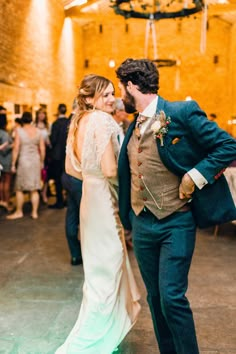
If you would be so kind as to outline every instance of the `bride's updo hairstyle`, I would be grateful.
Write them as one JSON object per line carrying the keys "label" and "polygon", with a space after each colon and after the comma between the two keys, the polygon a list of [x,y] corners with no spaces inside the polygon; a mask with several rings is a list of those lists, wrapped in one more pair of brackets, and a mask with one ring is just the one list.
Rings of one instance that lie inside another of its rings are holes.
{"label": "bride's updo hairstyle", "polygon": [[88,111],[92,109],[96,108],[92,106],[86,101],[87,99],[88,98],[94,98],[94,103],[96,103],[96,100],[100,97],[111,82],[111,81],[106,78],[102,76],[91,74],[85,76],[80,85],[78,94],[77,98],[78,104],[78,109],[81,111]]}
{"label": "bride's updo hairstyle", "polygon": [[[79,120],[83,115],[85,113],[94,110],[96,107],[96,101],[103,93],[110,83],[112,84],[112,82],[106,78],[105,77],[93,74],[90,74],[85,76],[80,85],[78,90],[77,103],[77,111],[75,119],[73,119],[73,121],[75,120],[79,121]],[[88,102],[87,98],[93,98],[94,100],[94,105],[92,105]]]}
{"label": "bride's updo hairstyle", "polygon": [[[71,122],[70,126],[70,130],[72,133],[72,145],[74,145],[75,137],[77,131],[78,125],[79,120],[82,118],[85,113],[88,113],[96,109],[96,101],[99,99],[110,83],[113,84],[110,80],[102,76],[93,74],[89,74],[84,77],[80,84],[78,90],[77,103],[77,107],[75,115]],[[94,98],[94,104],[92,105],[88,102],[88,98]]]}

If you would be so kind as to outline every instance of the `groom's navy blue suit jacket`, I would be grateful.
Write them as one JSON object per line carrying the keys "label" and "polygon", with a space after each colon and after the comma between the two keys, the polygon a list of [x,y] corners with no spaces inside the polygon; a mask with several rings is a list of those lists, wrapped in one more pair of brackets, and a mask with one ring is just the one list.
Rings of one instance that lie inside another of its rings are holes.
{"label": "groom's navy blue suit jacket", "polygon": [[[224,170],[232,161],[236,159],[236,140],[223,130],[219,128],[217,124],[208,120],[205,113],[199,107],[195,101],[170,102],[158,96],[157,112],[164,111],[166,116],[171,118],[171,122],[168,127],[168,131],[164,138],[164,145],[161,147],[159,139],[156,139],[157,143],[157,147],[162,161],[169,170],[178,176],[182,176],[192,168],[196,168],[205,178],[209,183],[200,190],[196,186],[191,204],[194,217],[199,227],[206,227],[236,219],[236,209],[233,201],[226,181],[223,175]],[[118,163],[119,185],[119,207],[121,220],[125,228],[130,230],[132,228],[130,222],[131,200],[130,196],[131,190],[131,176],[127,151],[127,146],[135,126],[135,120],[130,126],[125,137],[121,150]]]}

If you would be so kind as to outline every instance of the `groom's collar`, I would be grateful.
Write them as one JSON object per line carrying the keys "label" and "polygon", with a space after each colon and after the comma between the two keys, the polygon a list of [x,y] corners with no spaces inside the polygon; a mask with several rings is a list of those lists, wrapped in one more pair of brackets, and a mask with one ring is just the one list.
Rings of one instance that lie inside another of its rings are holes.
{"label": "groom's collar", "polygon": [[156,96],[144,110],[144,111],[139,113],[142,113],[140,114],[146,117],[151,118],[155,115],[157,107],[158,101],[158,96]]}

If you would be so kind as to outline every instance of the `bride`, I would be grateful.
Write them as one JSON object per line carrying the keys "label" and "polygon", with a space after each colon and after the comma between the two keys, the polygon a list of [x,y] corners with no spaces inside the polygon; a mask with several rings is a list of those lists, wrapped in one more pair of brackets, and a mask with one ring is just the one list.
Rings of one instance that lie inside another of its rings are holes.
{"label": "bride", "polygon": [[56,354],[111,354],[121,342],[136,321],[140,310],[139,295],[130,265],[125,244],[124,232],[118,214],[117,191],[117,160],[119,152],[119,145],[117,137],[120,129],[111,115],[114,108],[114,88],[112,82],[104,77],[96,75],[86,75],[79,86],[78,103],[78,110],[70,125],[67,143],[66,172],[78,178],[83,179],[83,188],[80,212],[80,230],[84,272],[83,296],[78,318],[72,330],[63,345],[57,349]]}

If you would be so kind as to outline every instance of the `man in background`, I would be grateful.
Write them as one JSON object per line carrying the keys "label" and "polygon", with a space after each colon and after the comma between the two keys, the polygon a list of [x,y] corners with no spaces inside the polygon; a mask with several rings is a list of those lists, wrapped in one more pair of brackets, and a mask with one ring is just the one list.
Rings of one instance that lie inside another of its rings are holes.
{"label": "man in background", "polygon": [[7,112],[7,110],[4,106],[0,105],[0,114],[6,114]]}
{"label": "man in background", "polygon": [[56,196],[56,200],[55,204],[49,205],[49,208],[56,209],[62,209],[64,206],[63,193],[63,189],[61,179],[63,172],[65,169],[65,154],[67,133],[68,123],[68,118],[66,117],[67,107],[63,102],[58,105],[58,116],[56,121],[52,125],[50,138],[51,148],[49,168],[49,179],[53,179],[55,182]]}
{"label": "man in background", "polygon": [[130,122],[128,118],[128,113],[126,113],[125,108],[123,102],[121,98],[116,98],[114,105],[113,117],[117,123],[120,127],[120,133],[118,137],[118,138],[120,145],[122,145],[124,138],[125,135],[130,124]]}
{"label": "man in background", "polygon": [[[62,184],[67,193],[67,208],[65,222],[65,227],[66,237],[71,257],[71,265],[75,266],[82,264],[82,257],[79,236],[80,212],[80,205],[82,194],[82,181],[75,177],[71,176],[64,171],[62,175]],[[67,131],[68,133],[69,125],[75,113],[77,105],[77,100],[75,99],[72,106],[72,111],[67,121]]]}

